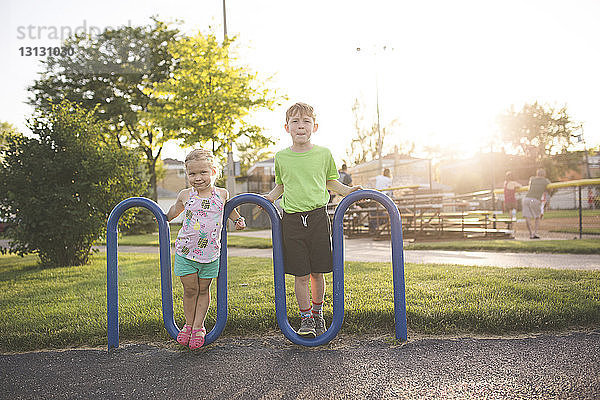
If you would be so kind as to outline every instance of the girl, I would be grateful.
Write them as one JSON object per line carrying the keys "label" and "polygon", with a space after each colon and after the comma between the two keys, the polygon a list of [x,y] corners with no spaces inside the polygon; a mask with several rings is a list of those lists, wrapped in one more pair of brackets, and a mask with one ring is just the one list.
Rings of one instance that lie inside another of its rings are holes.
{"label": "girl", "polygon": [[[186,172],[191,188],[184,189],[179,193],[175,204],[171,206],[166,217],[170,221],[185,211],[183,224],[175,242],[176,251],[174,265],[175,275],[180,277],[184,289],[183,306],[186,323],[177,336],[177,342],[194,350],[203,345],[206,333],[204,322],[210,303],[210,286],[212,279],[218,277],[219,267],[221,226],[223,219],[224,205],[229,195],[226,189],[214,187],[213,180],[217,172],[213,162],[214,158],[211,152],[203,149],[196,149],[188,154],[185,161]],[[245,219],[234,209],[229,217],[233,220],[238,231],[246,228]]]}
{"label": "girl", "polygon": [[510,215],[512,220],[516,221],[517,204],[516,195],[516,190],[522,186],[519,183],[513,180],[512,173],[508,171],[505,178],[504,185],[504,210]]}

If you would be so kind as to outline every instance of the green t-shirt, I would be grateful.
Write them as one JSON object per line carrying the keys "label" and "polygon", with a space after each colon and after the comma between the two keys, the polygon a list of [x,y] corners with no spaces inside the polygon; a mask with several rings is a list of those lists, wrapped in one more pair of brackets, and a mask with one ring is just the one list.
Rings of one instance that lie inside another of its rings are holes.
{"label": "green t-shirt", "polygon": [[335,163],[330,151],[324,147],[314,145],[312,149],[303,153],[295,153],[289,147],[275,154],[275,183],[284,185],[284,190],[281,204],[286,213],[304,212],[325,206],[329,200],[329,194],[326,187],[327,180],[337,180],[339,176]]}
{"label": "green t-shirt", "polygon": [[529,190],[526,196],[527,198],[531,198],[541,200],[543,194],[546,190],[546,186],[551,183],[546,177],[535,176],[530,178]]}

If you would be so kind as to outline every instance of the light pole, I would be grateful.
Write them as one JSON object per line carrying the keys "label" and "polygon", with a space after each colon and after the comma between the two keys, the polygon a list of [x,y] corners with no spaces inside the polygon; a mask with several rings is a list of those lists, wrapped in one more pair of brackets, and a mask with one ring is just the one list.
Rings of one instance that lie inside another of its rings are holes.
{"label": "light pole", "polygon": [[589,166],[589,160],[588,153],[584,137],[584,131],[583,124],[581,124],[577,128],[581,129],[581,133],[578,135],[573,135],[573,136],[578,138],[578,142],[579,141],[583,143],[585,157],[586,169],[586,177],[588,180],[591,176]]}
{"label": "light pole", "polygon": [[[383,169],[382,156],[382,139],[380,123],[380,114],[379,99],[378,82],[377,55],[377,47],[374,51],[375,61],[376,101],[377,129],[378,137],[377,144],[378,164],[379,174],[381,174]],[[360,52],[365,50],[358,46],[355,51]],[[383,46],[382,49],[384,52],[387,48],[387,46]]]}
{"label": "light pole", "polygon": [[[235,178],[234,180],[235,171],[232,148],[232,143],[228,138],[227,147],[227,167],[226,184],[226,188],[230,195],[231,196],[235,195]],[[226,9],[226,0],[223,0],[223,16],[224,38],[224,44],[227,40],[227,32]]]}

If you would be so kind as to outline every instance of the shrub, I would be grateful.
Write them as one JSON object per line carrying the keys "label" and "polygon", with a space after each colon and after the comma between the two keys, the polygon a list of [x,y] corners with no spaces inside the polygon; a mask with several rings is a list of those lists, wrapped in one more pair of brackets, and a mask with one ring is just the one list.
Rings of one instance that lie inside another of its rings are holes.
{"label": "shrub", "polygon": [[97,120],[93,113],[67,100],[53,106],[50,112],[41,112],[28,121],[28,125],[35,136],[30,138],[17,134],[9,135],[4,146],[0,151],[0,216],[12,225],[13,229],[8,232],[11,252],[19,254],[37,253],[43,265],[48,266],[81,265],[87,263],[93,242],[105,233],[108,214],[120,200],[146,192],[140,170],[142,163],[136,152],[123,146],[110,136],[102,123]]}

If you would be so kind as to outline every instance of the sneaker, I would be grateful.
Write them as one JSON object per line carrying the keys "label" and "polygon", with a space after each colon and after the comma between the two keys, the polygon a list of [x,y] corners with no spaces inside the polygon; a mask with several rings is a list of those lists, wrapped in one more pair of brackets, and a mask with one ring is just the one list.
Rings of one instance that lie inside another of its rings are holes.
{"label": "sneaker", "polygon": [[302,319],[300,327],[298,331],[297,330],[298,335],[299,335],[306,338],[315,338],[316,336],[315,325],[315,319],[312,317],[308,317],[310,318],[306,318]]}
{"label": "sneaker", "polygon": [[324,318],[323,318],[322,314],[313,314],[313,315],[315,322],[315,327],[316,335],[318,336],[324,334],[327,329]]}

